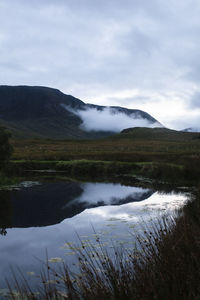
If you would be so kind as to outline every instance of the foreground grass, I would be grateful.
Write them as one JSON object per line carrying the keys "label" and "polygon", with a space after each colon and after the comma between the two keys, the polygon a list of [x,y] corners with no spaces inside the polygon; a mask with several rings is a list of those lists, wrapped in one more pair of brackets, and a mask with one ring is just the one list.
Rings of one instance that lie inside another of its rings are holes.
{"label": "foreground grass", "polygon": [[200,221],[199,217],[200,209],[200,196],[198,193],[185,207],[176,218],[164,218],[149,231],[148,228],[144,228],[142,236],[138,236],[135,248],[130,251],[120,248],[114,248],[112,253],[108,253],[97,237],[97,241],[99,244],[99,249],[90,244],[86,248],[85,243],[81,242],[81,248],[71,248],[76,252],[79,263],[79,270],[78,274],[71,273],[66,264],[63,266],[59,272],[53,270],[49,264],[46,265],[46,270],[41,274],[42,288],[32,291],[27,282],[20,283],[16,280],[16,289],[15,294],[11,292],[10,299],[84,299],[88,300],[101,299],[117,299],[121,300],[128,299],[167,299],[184,299],[199,299],[200,295]]}

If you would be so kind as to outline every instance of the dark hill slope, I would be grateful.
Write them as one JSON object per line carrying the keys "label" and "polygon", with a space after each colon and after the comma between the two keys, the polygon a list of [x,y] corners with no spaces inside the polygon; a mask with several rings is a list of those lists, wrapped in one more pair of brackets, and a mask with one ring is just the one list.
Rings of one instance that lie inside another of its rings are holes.
{"label": "dark hill slope", "polygon": [[68,95],[66,95],[55,89],[42,87],[34,87],[20,86],[16,87],[4,86],[0,86],[0,120],[10,129],[14,136],[21,137],[36,137],[64,138],[64,137],[75,138],[88,137],[78,128],[82,122],[80,118],[65,109],[60,105],[61,103],[78,108],[85,104],[80,100]]}
{"label": "dark hill slope", "polygon": [[58,90],[50,88],[40,87],[32,87],[22,86],[16,87],[0,86],[0,115],[3,119],[10,120],[22,120],[38,118],[45,117],[52,117],[59,113],[60,114],[64,113],[70,115],[72,114],[65,111],[60,104],[61,103],[74,107],[79,108],[85,104],[82,101],[69,95],[64,94]]}
{"label": "dark hill slope", "polygon": [[[8,127],[15,137],[26,138],[46,138],[65,139],[69,138],[82,139],[89,139],[105,137],[114,133],[109,131],[92,131],[88,132],[81,129],[82,120],[76,112],[78,110],[85,110],[89,108],[95,108],[98,110],[102,110],[106,107],[90,104],[86,104],[82,101],[72,96],[67,95],[56,89],[44,87],[18,86],[0,86],[0,123]],[[127,115],[133,114],[137,117],[145,119],[152,123],[156,122],[156,120],[146,113],[139,110],[131,110],[119,107],[112,107],[113,114],[120,112],[122,112]]]}
{"label": "dark hill slope", "polygon": [[160,140],[173,141],[177,141],[177,142],[189,140],[200,139],[200,134],[198,133],[178,131],[165,128],[150,128],[134,127],[136,128],[132,128],[124,129],[120,134],[116,135],[116,138],[126,138],[138,140]]}

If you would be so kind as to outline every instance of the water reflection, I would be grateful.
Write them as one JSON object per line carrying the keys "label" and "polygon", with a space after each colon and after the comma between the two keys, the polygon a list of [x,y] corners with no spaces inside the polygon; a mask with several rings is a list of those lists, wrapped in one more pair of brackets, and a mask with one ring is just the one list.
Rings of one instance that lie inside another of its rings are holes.
{"label": "water reflection", "polygon": [[31,186],[29,181],[29,185],[24,184],[22,188],[16,188],[12,191],[0,191],[0,197],[5,200],[1,203],[5,207],[1,210],[4,217],[1,218],[2,230],[11,227],[18,227],[23,228],[41,226],[47,226],[60,223],[64,219],[69,218],[80,213],[86,208],[107,205],[117,205],[130,202],[144,200],[153,194],[153,190],[131,187],[123,186],[119,184],[99,183],[89,183],[81,184],[77,182],[44,182],[41,184],[34,184]]}
{"label": "water reflection", "polygon": [[[108,246],[112,238],[117,242],[125,242],[131,245],[133,244],[133,237],[129,234],[130,230],[138,233],[140,229],[141,220],[147,222],[166,212],[170,212],[184,204],[187,199],[187,195],[170,193],[168,194],[161,194],[150,189],[139,188],[117,184],[94,183],[62,182],[43,182],[43,183],[12,191],[0,191],[0,196],[2,200],[0,206],[0,226],[3,230],[7,230],[7,236],[0,236],[0,249],[1,253],[0,258],[0,278],[5,278],[5,273],[8,279],[10,275],[10,265],[14,268],[18,265],[24,274],[31,272],[39,273],[41,269],[41,261],[45,261],[47,248],[49,258],[54,257],[59,257],[68,258],[70,254],[63,248],[64,242],[78,242],[77,233],[81,239],[89,239],[95,243],[96,232]],[[69,263],[73,263],[73,259],[70,255]],[[5,286],[2,282],[0,287]]]}
{"label": "water reflection", "polygon": [[119,184],[103,183],[89,183],[85,184],[82,184],[83,193],[65,206],[64,208],[72,206],[76,204],[81,205],[85,207],[91,207],[109,205],[118,205],[122,204],[136,201],[140,201],[146,199],[152,195],[153,191],[149,189],[138,188],[138,187],[123,186]]}

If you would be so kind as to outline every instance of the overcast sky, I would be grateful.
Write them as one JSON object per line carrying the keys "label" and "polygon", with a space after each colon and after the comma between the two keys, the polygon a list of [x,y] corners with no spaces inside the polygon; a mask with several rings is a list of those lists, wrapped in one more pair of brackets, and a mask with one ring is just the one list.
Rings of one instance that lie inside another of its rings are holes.
{"label": "overcast sky", "polygon": [[170,128],[180,129],[192,126],[199,126],[200,114],[200,0],[194,0],[34,0],[0,0],[0,84],[15,85],[40,85],[58,88],[65,93],[70,94],[88,103],[107,105],[116,105],[144,110]]}

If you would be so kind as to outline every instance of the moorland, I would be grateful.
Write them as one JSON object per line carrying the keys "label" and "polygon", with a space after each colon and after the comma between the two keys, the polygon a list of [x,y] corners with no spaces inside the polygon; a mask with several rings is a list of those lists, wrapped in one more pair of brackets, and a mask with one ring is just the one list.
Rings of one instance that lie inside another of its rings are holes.
{"label": "moorland", "polygon": [[177,183],[181,181],[192,182],[198,183],[200,171],[199,165],[200,161],[200,134],[196,133],[180,132],[163,128],[135,128],[133,129],[125,130],[120,133],[107,138],[96,140],[67,140],[35,139],[12,139],[11,144],[14,149],[9,166],[7,166],[7,173],[15,172],[19,174],[26,170],[39,170],[52,169],[64,171],[70,175],[94,176],[117,175],[140,175],[157,179],[163,179]]}

